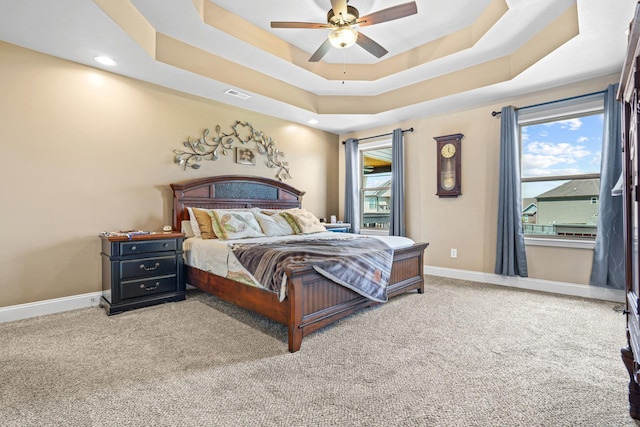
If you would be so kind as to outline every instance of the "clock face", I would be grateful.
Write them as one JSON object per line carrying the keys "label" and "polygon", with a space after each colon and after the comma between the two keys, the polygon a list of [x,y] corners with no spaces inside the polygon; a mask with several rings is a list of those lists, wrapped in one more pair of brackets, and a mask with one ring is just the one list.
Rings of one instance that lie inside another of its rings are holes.
{"label": "clock face", "polygon": [[455,145],[451,143],[448,143],[441,147],[441,155],[445,158],[450,158],[455,155],[456,151],[456,149]]}

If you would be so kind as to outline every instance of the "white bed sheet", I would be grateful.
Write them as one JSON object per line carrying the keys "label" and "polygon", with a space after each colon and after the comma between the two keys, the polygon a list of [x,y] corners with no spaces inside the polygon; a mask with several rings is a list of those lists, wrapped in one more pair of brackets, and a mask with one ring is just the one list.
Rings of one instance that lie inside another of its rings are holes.
{"label": "white bed sheet", "polygon": [[[197,237],[190,237],[185,240],[183,246],[185,264],[226,278],[231,278],[256,287],[263,287],[240,263],[230,250],[229,245],[235,243],[257,243],[274,242],[286,240],[339,239],[351,238],[355,236],[366,237],[349,233],[337,233],[327,231],[313,234],[272,237],[249,238],[234,240],[202,239]],[[374,238],[382,241],[394,250],[414,245],[414,241],[410,238],[398,236],[379,236],[369,235],[365,238]],[[284,276],[279,299],[283,300],[286,295],[286,276]]]}

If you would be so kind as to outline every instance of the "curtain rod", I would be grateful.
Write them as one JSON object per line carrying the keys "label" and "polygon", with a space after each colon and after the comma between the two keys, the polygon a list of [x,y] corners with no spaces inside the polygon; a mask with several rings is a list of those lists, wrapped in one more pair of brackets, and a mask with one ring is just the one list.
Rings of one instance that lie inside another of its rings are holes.
{"label": "curtain rod", "polygon": [[[372,136],[356,139],[357,142],[364,140],[378,138],[380,137],[393,135],[393,132],[389,133]],[[413,132],[414,130],[414,128],[412,127],[408,129],[400,130],[404,133],[405,132]],[[342,141],[343,146],[344,145],[346,141]]]}
{"label": "curtain rod", "polygon": [[[516,110],[522,110],[530,108],[542,106],[556,103],[566,101],[577,99],[594,95],[603,94],[607,92],[606,90],[601,90],[603,91],[599,91],[582,95],[579,95],[558,100],[551,101],[532,105],[524,106],[525,107],[516,108]],[[492,111],[492,116],[496,116],[501,114],[501,111]]]}

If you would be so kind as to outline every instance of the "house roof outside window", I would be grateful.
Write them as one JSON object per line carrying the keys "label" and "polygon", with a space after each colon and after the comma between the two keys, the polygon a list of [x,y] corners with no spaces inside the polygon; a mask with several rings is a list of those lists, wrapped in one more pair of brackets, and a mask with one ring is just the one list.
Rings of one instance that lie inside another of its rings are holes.
{"label": "house roof outside window", "polygon": [[599,190],[600,178],[594,178],[592,179],[572,180],[541,194],[536,197],[537,200],[550,199],[562,199],[579,197],[582,198],[599,196]]}

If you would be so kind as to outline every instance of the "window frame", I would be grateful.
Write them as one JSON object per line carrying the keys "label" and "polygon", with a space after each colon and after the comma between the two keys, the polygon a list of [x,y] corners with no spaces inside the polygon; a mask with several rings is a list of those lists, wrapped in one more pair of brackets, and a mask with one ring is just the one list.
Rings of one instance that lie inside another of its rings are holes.
{"label": "window frame", "polygon": [[373,229],[364,227],[364,214],[365,192],[370,191],[378,191],[387,189],[391,192],[391,182],[392,178],[390,178],[390,183],[388,187],[363,187],[364,175],[363,171],[364,167],[363,163],[364,157],[364,152],[387,148],[392,149],[392,139],[385,139],[379,141],[366,143],[358,145],[358,168],[359,172],[358,177],[358,183],[360,199],[360,234],[367,235],[389,235],[389,228]]}
{"label": "window frame", "polygon": [[[521,109],[518,115],[518,135],[520,147],[520,187],[521,193],[523,184],[533,182],[564,181],[600,178],[600,172],[580,174],[528,177],[523,177],[523,157],[524,145],[522,136],[524,127],[534,125],[595,115],[604,113],[604,92],[597,92],[591,94],[570,98],[564,100],[541,104]],[[583,248],[593,248],[595,244],[595,237],[586,237],[554,235],[525,234],[525,245]]]}

